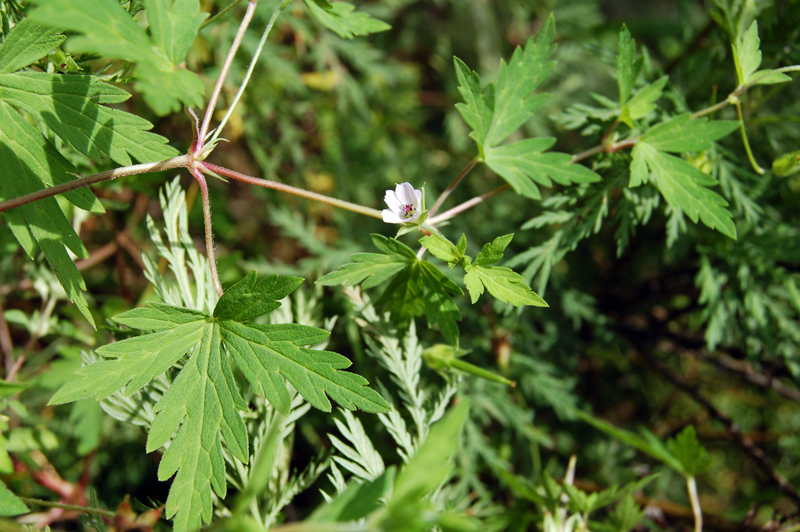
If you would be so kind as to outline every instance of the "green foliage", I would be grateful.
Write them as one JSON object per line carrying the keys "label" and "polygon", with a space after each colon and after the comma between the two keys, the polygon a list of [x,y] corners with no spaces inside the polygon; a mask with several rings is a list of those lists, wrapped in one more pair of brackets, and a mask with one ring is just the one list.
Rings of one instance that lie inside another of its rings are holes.
{"label": "green foliage", "polygon": [[651,181],[659,190],[669,205],[680,209],[695,223],[699,220],[709,227],[717,230],[731,238],[736,239],[736,229],[724,198],[708,188],[717,184],[716,180],[689,162],[673,155],[668,152],[698,151],[710,148],[710,142],[725,136],[734,130],[739,124],[731,121],[708,121],[701,119],[690,121],[689,114],[682,114],[647,130],[636,144],[632,152],[630,187],[635,187]]}
{"label": "green foliage", "polygon": [[196,311],[156,303],[118,315],[114,321],[136,329],[154,332],[101,347],[97,353],[109,360],[85,367],[53,396],[50,404],[60,404],[86,398],[102,399],[124,387],[129,396],[172,366],[188,352],[192,354],[172,385],[155,407],[156,416],[148,437],[148,450],[152,451],[172,441],[159,467],[159,479],[166,480],[176,473],[167,503],[167,517],[174,517],[177,530],[194,530],[211,519],[211,488],[220,497],[225,497],[226,483],[220,436],[224,436],[227,448],[240,462],[248,461],[247,432],[238,411],[246,408],[232,373],[231,359],[235,362],[256,392],[264,396],[283,413],[288,415],[290,398],[283,379],[287,380],[314,406],[327,411],[331,409],[326,393],[346,408],[380,412],[389,407],[379,394],[365,387],[366,380],[357,375],[338,371],[351,365],[346,358],[331,352],[306,349],[301,346],[319,342],[329,334],[325,331],[301,325],[259,325],[243,323],[280,307],[279,301],[301,284],[301,279],[272,276],[257,283],[254,272],[229,289],[218,303],[212,316]]}
{"label": "green foliage", "polygon": [[548,60],[555,50],[555,46],[552,42],[555,32],[555,23],[552,15],[535,39],[530,39],[524,48],[517,48],[508,64],[501,60],[497,83],[490,83],[482,89],[480,76],[459,59],[455,58],[456,73],[459,81],[459,90],[465,103],[455,105],[472,130],[470,136],[476,142],[481,159],[494,171],[502,177],[520,194],[536,199],[541,197],[536,184],[549,187],[553,181],[566,186],[571,183],[588,183],[599,181],[600,177],[588,168],[578,165],[571,165],[572,157],[566,154],[552,152],[542,153],[555,144],[555,138],[534,138],[500,146],[505,139],[531,118],[535,111],[550,97],[546,94],[532,95],[554,68],[555,62]]}
{"label": "green foliage", "polygon": [[157,114],[163,115],[180,110],[182,106],[202,106],[204,86],[198,75],[178,66],[184,59],[206,15],[198,13],[199,0],[145,0],[144,5],[147,10],[151,35],[149,36],[115,0],[36,0],[39,8],[31,13],[31,20],[64,31],[71,31],[81,34],[70,39],[67,44],[69,50],[76,53],[95,54],[136,63],[136,87],[144,96],[146,101]]}
{"label": "green foliage", "polygon": [[366,13],[354,11],[355,6],[347,2],[322,0],[304,0],[310,13],[324,26],[338,34],[342,38],[351,39],[357,36],[361,36],[390,30],[391,26],[377,19],[371,17]]}
{"label": "green foliage", "polygon": [[667,445],[671,453],[680,463],[682,467],[682,471],[686,476],[693,477],[701,474],[707,471],[713,462],[712,458],[700,444],[697,439],[694,427],[690,425],[683,430],[674,438],[669,440]]}

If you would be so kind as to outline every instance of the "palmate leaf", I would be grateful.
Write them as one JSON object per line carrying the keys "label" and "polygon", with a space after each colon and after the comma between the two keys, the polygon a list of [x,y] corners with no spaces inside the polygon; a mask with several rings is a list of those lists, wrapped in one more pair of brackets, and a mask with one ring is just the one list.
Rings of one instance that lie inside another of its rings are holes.
{"label": "palmate leaf", "polygon": [[541,198],[536,183],[545,186],[551,186],[553,181],[564,184],[596,182],[601,178],[588,168],[572,164],[572,156],[560,153],[542,153],[555,143],[555,139],[547,138],[528,139],[508,145],[498,145],[531,118],[534,112],[550,97],[546,94],[533,94],[554,68],[555,62],[549,60],[554,51],[555,24],[552,14],[535,39],[530,39],[524,48],[518,47],[507,64],[501,60],[497,81],[482,88],[480,76],[459,59],[454,58],[459,87],[464,103],[455,104],[457,109],[472,130],[470,135],[476,142],[481,159],[494,171],[508,182],[518,193],[534,199]]}
{"label": "palmate leaf", "polygon": [[449,343],[457,346],[459,335],[456,322],[461,320],[460,311],[452,300],[452,296],[464,294],[462,290],[430,263],[418,259],[414,251],[397,240],[373,233],[372,238],[374,243],[383,253],[361,253],[353,255],[354,262],[346,264],[319,279],[317,283],[327,286],[341,285],[352,286],[360,283],[365,288],[371,288],[390,280],[389,284],[377,301],[377,305],[385,305],[396,321],[405,322],[425,312],[429,327],[438,322],[441,331]]}
{"label": "palmate leaf", "polygon": [[634,127],[633,121],[645,117],[655,109],[655,102],[659,99],[668,80],[668,76],[663,76],[654,82],[644,86],[634,93],[634,88],[643,66],[643,57],[636,59],[636,45],[627,28],[623,25],[619,36],[618,53],[616,61],[617,67],[617,80],[619,88],[619,120],[632,128]]}
{"label": "palmate leaf", "polygon": [[711,147],[711,142],[728,134],[739,125],[735,121],[708,121],[704,119],[690,120],[690,114],[683,114],[648,130],[637,143],[632,153],[630,188],[652,181],[669,205],[680,208],[695,223],[699,220],[709,227],[735,239],[736,229],[724,198],[709,188],[717,183],[715,179],[697,168],[685,160],[665,152],[680,152],[704,150]]}
{"label": "palmate leaf", "polygon": [[159,116],[180,110],[184,106],[202,106],[204,86],[198,75],[178,66],[183,60],[206,14],[198,14],[200,0],[149,0],[145,2],[152,36],[148,35],[115,0],[35,0],[40,7],[29,15],[32,20],[56,29],[81,34],[67,41],[67,48],[74,52],[97,54],[103,57],[117,58],[139,64],[135,73],[137,89],[141,91],[147,103]]}
{"label": "palmate leaf", "polygon": [[315,407],[330,412],[329,396],[348,409],[358,408],[370,412],[385,412],[390,406],[379,394],[366,386],[367,381],[356,374],[340,371],[350,365],[349,359],[335,353],[303,348],[327,338],[327,331],[302,325],[256,325],[244,321],[266,314],[279,306],[278,300],[292,292],[303,281],[299,278],[270,276],[258,283],[254,272],[226,291],[212,314],[156,303],[124,313],[114,318],[119,323],[137,329],[152,332],[101,347],[97,352],[106,360],[80,369],[76,378],[57,391],[50,403],[59,404],[87,398],[102,399],[121,389],[129,396],[170,368],[188,353],[189,357],[173,383],[155,407],[156,417],[148,434],[147,449],[151,452],[172,440],[159,465],[159,478],[164,481],[176,474],[166,505],[167,517],[174,517],[176,530],[180,532],[198,529],[212,517],[212,491],[222,498],[227,493],[221,438],[234,456],[245,462],[248,456],[248,435],[239,411],[247,407],[238,390],[232,367],[234,362],[256,392],[266,397],[285,416],[291,410],[286,380]]}
{"label": "palmate leaf", "polygon": [[740,86],[747,83],[764,84],[776,84],[791,81],[791,77],[783,73],[770,70],[757,71],[762,61],[762,54],[760,50],[760,41],[757,22],[754,20],[746,32],[738,38],[732,46],[734,61]]}

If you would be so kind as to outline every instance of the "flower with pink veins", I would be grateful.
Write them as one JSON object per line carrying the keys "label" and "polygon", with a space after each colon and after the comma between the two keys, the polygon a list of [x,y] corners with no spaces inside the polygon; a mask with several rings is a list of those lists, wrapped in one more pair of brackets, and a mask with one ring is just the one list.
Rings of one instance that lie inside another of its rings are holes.
{"label": "flower with pink veins", "polygon": [[410,183],[406,182],[397,185],[395,191],[387,190],[385,196],[384,200],[389,208],[382,211],[383,221],[387,223],[398,224],[413,222],[418,219],[422,212],[422,191],[415,189]]}

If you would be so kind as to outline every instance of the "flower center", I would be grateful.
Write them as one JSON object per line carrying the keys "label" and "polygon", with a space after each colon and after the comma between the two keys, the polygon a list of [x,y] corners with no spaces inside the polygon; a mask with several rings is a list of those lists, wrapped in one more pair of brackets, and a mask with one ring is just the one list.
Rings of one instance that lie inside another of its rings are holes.
{"label": "flower center", "polygon": [[414,215],[415,211],[414,206],[411,204],[407,204],[402,206],[402,211],[403,217],[407,219]]}

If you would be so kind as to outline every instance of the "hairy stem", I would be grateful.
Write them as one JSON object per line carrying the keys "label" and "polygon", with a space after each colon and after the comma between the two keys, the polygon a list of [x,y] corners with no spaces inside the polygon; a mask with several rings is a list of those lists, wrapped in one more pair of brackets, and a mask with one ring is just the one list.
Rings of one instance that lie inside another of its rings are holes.
{"label": "hairy stem", "polygon": [[201,153],[205,143],[205,139],[218,98],[226,79],[233,60],[247,28],[252,20],[255,10],[257,4],[257,0],[249,0],[245,15],[241,23],[221,70],[210,99],[205,113],[195,151],[195,156]]}
{"label": "hairy stem", "polygon": [[455,207],[427,220],[427,224],[433,226],[441,222],[449,219],[464,211],[469,209],[498,194],[510,188],[510,185],[506,184],[484,194],[471,199]]}
{"label": "hairy stem", "polygon": [[429,210],[429,216],[433,216],[441,206],[446,199],[450,194],[479,161],[480,160],[476,157],[466,166],[449,186],[443,191],[434,204]]}
{"label": "hairy stem", "polygon": [[61,509],[97,515],[113,519],[116,514],[112,511],[84,506],[60,503],[25,497],[19,497],[20,500],[27,504]]}
{"label": "hairy stem", "polygon": [[279,15],[287,6],[291,0],[283,0],[275,9],[262,35],[243,80],[235,96],[226,113],[216,129],[209,143],[213,145],[233,112],[246,88],[268,37]]}
{"label": "hairy stem", "polygon": [[197,169],[193,167],[190,171],[197,181],[200,188],[204,215],[205,235],[205,240],[208,260],[214,285],[218,296],[222,297],[223,291],[219,278],[216,266],[215,252],[213,246],[213,238],[209,198],[207,185],[204,175]]}
{"label": "hairy stem", "polygon": [[204,162],[198,164],[199,168],[204,171],[217,174],[254,185],[284,192],[316,201],[375,218],[382,219],[382,214],[380,210],[341,200],[281,183],[246,175],[227,168]]}
{"label": "hairy stem", "polygon": [[106,181],[113,180],[119,177],[149,173],[185,167],[190,165],[191,159],[187,154],[158,162],[141,164],[118,168],[81,178],[5,201],[0,202],[0,212],[25,205],[35,201]]}

